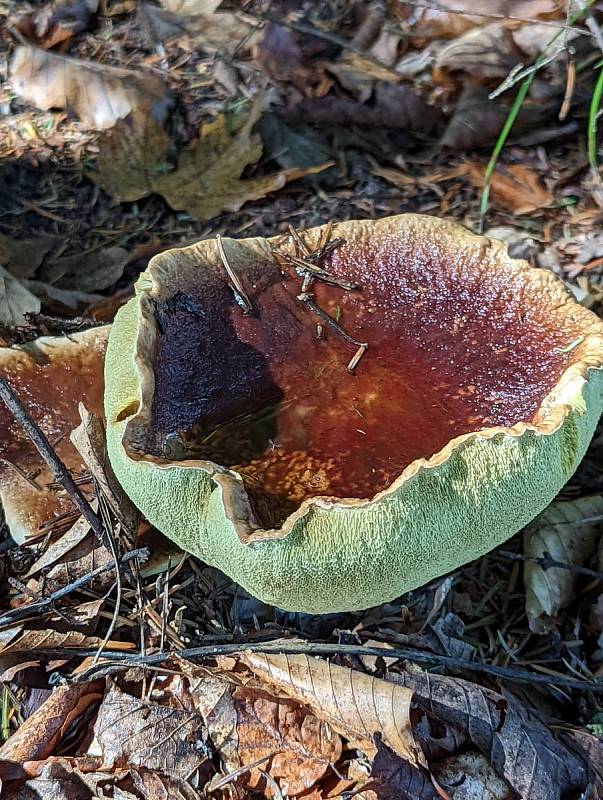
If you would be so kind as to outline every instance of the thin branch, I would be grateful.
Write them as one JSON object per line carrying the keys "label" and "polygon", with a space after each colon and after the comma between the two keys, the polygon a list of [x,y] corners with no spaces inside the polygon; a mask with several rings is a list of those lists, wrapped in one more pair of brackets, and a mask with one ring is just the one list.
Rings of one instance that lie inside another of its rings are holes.
{"label": "thin branch", "polygon": [[[47,597],[10,610],[0,615],[0,630],[12,627],[17,623],[27,621],[51,610],[55,603],[71,593],[80,589],[100,575],[115,568],[117,562],[113,559],[108,562],[81,576],[71,583],[57,590]],[[126,553],[119,559],[120,563],[125,563],[136,558],[137,562],[145,562],[149,556],[148,548],[139,548]]]}
{"label": "thin branch", "polygon": [[321,39],[337,46],[355,53],[390,73],[394,79],[399,80],[400,76],[391,66],[375,57],[369,52],[355,45],[352,41],[344,39],[334,34],[324,31],[306,23],[289,21],[269,13],[247,12],[249,16],[264,20],[300,33],[312,36]]}
{"label": "thin branch", "polygon": [[245,290],[240,280],[226,257],[221,235],[217,233],[216,240],[218,249],[221,260],[226,272],[227,272],[236,301],[243,309],[243,314],[248,315],[254,311],[252,302]]}
{"label": "thin branch", "polygon": [[99,540],[105,543],[106,535],[103,525],[78,487],[65,465],[58,456],[44,434],[25,409],[6,379],[0,379],[0,398],[31,440],[41,456],[51,470],[55,478],[64,488],[87,521]]}
{"label": "thin branch", "polygon": [[528,18],[500,13],[496,13],[481,11],[478,8],[469,10],[465,9],[456,9],[441,5],[435,2],[431,2],[416,0],[402,0],[403,4],[416,8],[423,8],[451,14],[488,19],[517,21],[532,24],[543,25],[565,31],[571,31],[587,37],[591,35],[589,31],[570,25],[549,20],[534,18]]}
{"label": "thin branch", "polygon": [[[418,664],[446,667],[495,676],[507,680],[532,684],[553,685],[569,689],[586,690],[603,695],[603,682],[579,680],[562,676],[545,675],[532,671],[514,667],[505,667],[466,660],[415,649],[390,648],[348,644],[306,642],[290,643],[276,640],[267,642],[243,644],[232,643],[204,646],[177,651],[178,658],[190,660],[212,658],[221,655],[233,655],[249,652],[284,654],[332,655],[337,654],[379,656],[384,658],[413,661]],[[72,682],[90,681],[100,669],[119,667],[124,670],[133,667],[155,666],[169,660],[175,653],[159,652],[143,657],[137,654],[125,654],[120,651],[106,650],[103,655],[111,664],[104,663],[71,677]],[[43,652],[54,657],[88,657],[95,654],[97,650],[84,648],[37,648],[36,652]]]}
{"label": "thin branch", "polygon": [[603,572],[560,561],[553,559],[549,553],[545,552],[542,557],[530,556],[515,553],[505,550],[498,550],[497,553],[510,560],[527,562],[528,561],[534,562],[541,566],[545,571],[551,568],[557,568],[595,578],[603,581]]}

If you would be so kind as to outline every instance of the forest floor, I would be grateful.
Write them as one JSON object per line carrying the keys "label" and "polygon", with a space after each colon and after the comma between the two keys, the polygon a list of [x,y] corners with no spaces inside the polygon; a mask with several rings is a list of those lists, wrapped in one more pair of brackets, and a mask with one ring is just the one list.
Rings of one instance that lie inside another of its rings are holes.
{"label": "forest floor", "polygon": [[[162,0],[161,5],[125,0],[77,0],[67,4],[0,4],[0,349],[109,324],[154,254],[209,238],[272,236],[328,223],[413,212],[438,216],[508,243],[511,255],[559,275],[581,305],[603,316],[603,190],[597,134],[603,57],[598,5],[541,0],[492,0],[478,17],[468,2],[299,3]],[[130,538],[104,493],[100,463],[77,472],[85,497],[112,532],[109,550],[73,509],[58,517],[55,504],[71,502],[61,486],[45,487],[49,511],[14,542],[6,520],[1,529],[0,692],[0,780],[8,798],[109,798],[439,798],[499,800],[603,797],[603,546],[603,430],[599,429],[580,467],[557,499],[530,527],[477,561],[387,604],[364,612],[320,616],[286,612],[257,601],[217,570],[180,551],[142,521]],[[39,457],[30,446],[17,453],[0,412],[0,489],[14,485],[15,469],[40,482]],[[77,414],[77,379],[70,384],[45,386],[45,412],[62,437]],[[368,707],[377,719],[370,731],[364,724]],[[517,111],[507,139],[500,131]],[[25,406],[31,395],[12,384]]]}

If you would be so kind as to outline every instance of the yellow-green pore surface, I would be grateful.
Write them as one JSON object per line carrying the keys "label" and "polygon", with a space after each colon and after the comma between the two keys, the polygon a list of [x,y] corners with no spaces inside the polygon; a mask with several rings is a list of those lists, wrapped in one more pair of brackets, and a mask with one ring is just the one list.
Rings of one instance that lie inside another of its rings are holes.
{"label": "yellow-green pore surface", "polygon": [[[552,500],[582,459],[601,412],[603,392],[603,324],[573,302],[555,277],[508,258],[504,246],[432,218],[409,215],[372,222],[353,222],[336,225],[332,235],[346,238],[338,268],[345,275],[346,247],[352,253],[382,251],[389,272],[426,269],[426,284],[436,295],[440,283],[458,288],[459,294],[492,285],[492,293],[511,292],[522,315],[533,303],[551,311],[551,326],[562,331],[560,341],[568,345],[565,370],[532,417],[519,417],[514,425],[485,428],[455,438],[439,452],[411,462],[388,488],[370,499],[309,498],[279,526],[265,531],[257,520],[240,476],[209,461],[174,461],[147,454],[144,444],[151,422],[154,387],[153,355],[157,339],[155,304],[203,279],[205,271],[222,269],[215,242],[207,241],[183,250],[168,251],[155,258],[138,283],[138,295],[119,312],[112,330],[105,366],[107,437],[110,460],[125,490],[153,524],[185,549],[227,573],[255,596],[284,608],[319,613],[366,608],[389,600],[487,552],[523,527]],[[248,286],[256,285],[258,273],[273,261],[267,240],[228,241],[233,266]],[[307,232],[308,241],[319,241],[320,229]]]}

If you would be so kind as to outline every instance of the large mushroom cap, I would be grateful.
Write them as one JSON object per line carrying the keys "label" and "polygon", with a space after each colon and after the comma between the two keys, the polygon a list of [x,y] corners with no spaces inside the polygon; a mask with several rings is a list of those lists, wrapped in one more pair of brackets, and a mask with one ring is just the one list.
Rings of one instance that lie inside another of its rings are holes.
{"label": "large mushroom cap", "polygon": [[[7,379],[53,446],[57,454],[77,478],[86,470],[81,458],[70,440],[71,431],[81,422],[77,404],[82,401],[90,411],[100,416],[103,412],[103,362],[109,330],[107,325],[64,336],[43,337],[24,345],[11,348],[0,346],[0,377]],[[40,534],[41,526],[73,511],[73,506],[69,497],[54,485],[55,478],[20,425],[0,400],[0,499],[11,535],[20,544]]]}
{"label": "large mushroom cap", "polygon": [[[557,277],[509,258],[504,245],[434,218],[408,215],[374,221],[355,221],[335,225],[324,258],[316,255],[327,241],[324,227],[306,231],[303,246],[295,238],[207,241],[156,256],[137,283],[137,295],[119,312],[111,333],[105,369],[108,451],[118,479],[149,520],[184,548],[220,568],[261,599],[289,609],[322,612],[364,608],[388,600],[483,554],[519,530],[550,502],[581,460],[602,409],[603,323],[572,300]],[[310,259],[336,280],[303,282],[290,258]]]}

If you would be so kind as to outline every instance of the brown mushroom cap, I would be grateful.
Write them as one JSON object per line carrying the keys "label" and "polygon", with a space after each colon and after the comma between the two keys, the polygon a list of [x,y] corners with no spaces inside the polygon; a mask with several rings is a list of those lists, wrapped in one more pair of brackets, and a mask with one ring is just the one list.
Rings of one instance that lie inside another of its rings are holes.
{"label": "brown mushroom cap", "polygon": [[[77,333],[67,337],[43,337],[23,346],[0,349],[0,376],[6,378],[33,418],[40,426],[59,456],[76,477],[84,470],[81,458],[69,440],[71,431],[80,423],[78,404],[81,400],[92,413],[103,416],[103,365],[109,327],[105,326]],[[0,401],[0,496],[11,535],[19,543],[38,534],[40,526],[74,508],[64,492],[48,488],[54,477],[19,424]]]}

